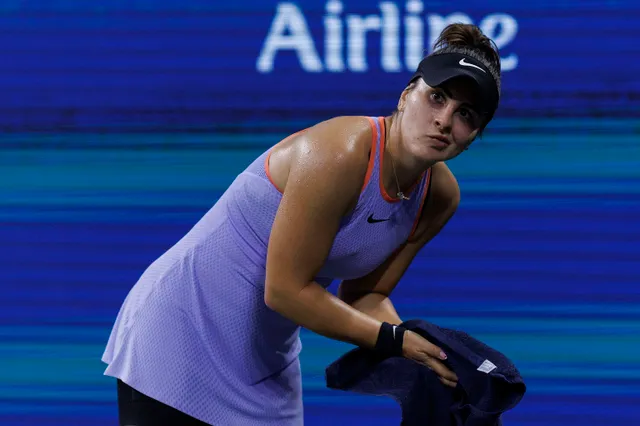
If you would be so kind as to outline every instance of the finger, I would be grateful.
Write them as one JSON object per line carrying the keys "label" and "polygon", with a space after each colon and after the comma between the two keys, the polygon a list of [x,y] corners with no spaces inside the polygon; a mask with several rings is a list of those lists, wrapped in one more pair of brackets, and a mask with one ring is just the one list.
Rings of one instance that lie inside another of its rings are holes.
{"label": "finger", "polygon": [[449,387],[455,388],[457,385],[457,383],[443,378],[441,377],[439,377],[439,380],[445,385]]}
{"label": "finger", "polygon": [[431,358],[428,362],[430,368],[439,376],[453,382],[457,382],[458,379],[454,372],[453,372],[446,367],[439,361]]}
{"label": "finger", "polygon": [[428,357],[425,357],[419,362],[438,375],[438,378],[446,384],[455,387],[458,379],[457,375],[436,360]]}
{"label": "finger", "polygon": [[448,358],[447,357],[443,350],[437,346],[425,340],[425,345],[419,348],[426,353],[425,354],[433,358],[438,359],[444,360]]}

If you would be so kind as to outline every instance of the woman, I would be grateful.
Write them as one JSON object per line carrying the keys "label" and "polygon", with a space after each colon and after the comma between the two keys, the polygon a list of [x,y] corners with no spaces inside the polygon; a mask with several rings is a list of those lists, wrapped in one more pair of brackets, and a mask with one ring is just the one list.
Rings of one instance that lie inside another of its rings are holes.
{"label": "woman", "polygon": [[[301,425],[303,421],[299,328],[303,327],[328,337],[375,350],[386,356],[403,356],[430,367],[446,386],[455,386],[457,377],[440,362],[447,357],[440,349],[418,335],[396,326],[402,322],[388,297],[420,249],[439,232],[454,213],[460,198],[457,181],[444,163],[464,151],[491,120],[498,105],[500,88],[500,59],[490,40],[473,25],[453,24],[442,32],[431,55],[425,58],[399,99],[396,112],[386,118],[336,117],[286,138],[260,156],[239,176],[206,215],[186,235],[146,270],[128,295],[118,315],[102,360],[108,364],[105,374],[118,378],[120,420],[122,425],[207,424],[229,426]],[[341,279],[337,298],[325,289],[333,279]]]}

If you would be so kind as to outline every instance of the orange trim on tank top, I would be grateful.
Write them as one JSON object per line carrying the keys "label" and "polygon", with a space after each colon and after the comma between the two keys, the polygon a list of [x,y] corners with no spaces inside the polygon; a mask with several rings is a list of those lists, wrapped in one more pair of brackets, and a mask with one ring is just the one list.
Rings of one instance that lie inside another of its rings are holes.
{"label": "orange trim on tank top", "polygon": [[[379,174],[379,183],[380,191],[382,196],[386,201],[391,203],[400,201],[400,199],[392,197],[388,194],[384,186],[383,181],[383,160],[385,149],[385,143],[386,133],[384,117],[378,117],[378,121],[380,125],[381,132],[380,133],[380,151]],[[424,171],[420,176],[408,189],[405,193],[406,196],[409,196],[424,176]]]}
{"label": "orange trim on tank top", "polygon": [[268,153],[265,159],[264,167],[265,173],[267,177],[276,190],[277,190],[282,194],[283,192],[275,183],[270,173],[269,168],[269,160],[272,152],[274,148],[295,136],[307,130],[308,129],[303,129],[286,137],[282,140],[273,146]]}
{"label": "orange trim on tank top", "polygon": [[371,117],[367,117],[372,129],[372,140],[370,152],[370,156],[366,173],[363,186],[362,185],[361,193],[364,191],[370,180],[374,167],[375,163],[375,159],[377,148],[377,141],[378,131],[374,121]]}
{"label": "orange trim on tank top", "polygon": [[424,206],[426,200],[429,194],[430,190],[430,183],[432,172],[431,174],[432,169],[430,167],[427,171],[427,176],[425,181],[424,190],[421,199],[420,205],[411,231],[406,241],[410,241],[414,235],[420,220]]}

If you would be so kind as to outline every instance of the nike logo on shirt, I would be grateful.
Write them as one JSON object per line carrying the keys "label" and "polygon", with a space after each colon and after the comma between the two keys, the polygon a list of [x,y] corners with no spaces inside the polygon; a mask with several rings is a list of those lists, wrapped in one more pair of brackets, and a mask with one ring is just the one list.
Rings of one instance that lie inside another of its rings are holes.
{"label": "nike logo on shirt", "polygon": [[375,219],[373,218],[373,214],[372,214],[367,218],[367,222],[370,223],[377,223],[387,221],[389,220],[389,218],[385,219]]}

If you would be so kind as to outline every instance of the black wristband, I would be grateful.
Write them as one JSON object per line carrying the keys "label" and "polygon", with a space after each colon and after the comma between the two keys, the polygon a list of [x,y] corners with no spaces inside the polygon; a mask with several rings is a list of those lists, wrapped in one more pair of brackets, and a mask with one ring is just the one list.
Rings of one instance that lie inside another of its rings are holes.
{"label": "black wristband", "polygon": [[392,325],[384,321],[381,326],[375,347],[375,351],[385,357],[400,356],[404,355],[402,350],[404,334],[406,330],[405,328],[398,326]]}

